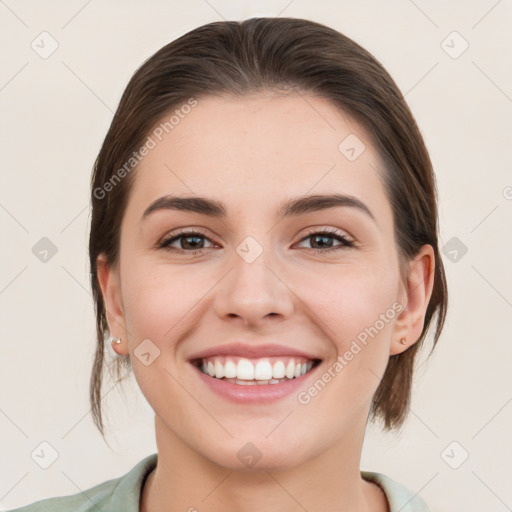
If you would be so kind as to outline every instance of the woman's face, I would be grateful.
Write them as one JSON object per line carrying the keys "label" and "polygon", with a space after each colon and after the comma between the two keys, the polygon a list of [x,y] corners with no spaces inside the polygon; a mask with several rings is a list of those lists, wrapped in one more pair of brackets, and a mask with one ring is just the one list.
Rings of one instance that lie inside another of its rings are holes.
{"label": "woman's face", "polygon": [[[362,128],[326,100],[308,95],[277,96],[269,93],[235,98],[203,97],[176,122],[149,134],[154,142],[137,169],[121,228],[119,265],[100,274],[112,333],[123,338],[125,353],[130,355],[136,380],[156,415],[157,441],[188,449],[222,466],[239,469],[245,467],[288,468],[327,452],[350,454],[360,448],[371,400],[391,354],[397,352],[396,339],[406,333],[400,319],[408,296],[400,281],[391,207],[379,175],[384,167]],[[339,199],[309,200],[310,196],[334,196]]]}

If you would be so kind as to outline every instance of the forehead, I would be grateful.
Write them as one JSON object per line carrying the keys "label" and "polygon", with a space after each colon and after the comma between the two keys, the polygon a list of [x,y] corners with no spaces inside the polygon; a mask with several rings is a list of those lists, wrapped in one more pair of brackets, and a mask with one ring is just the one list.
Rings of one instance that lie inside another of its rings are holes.
{"label": "forehead", "polygon": [[240,97],[209,97],[199,98],[195,107],[183,111],[169,122],[179,106],[163,116],[148,135],[153,142],[152,148],[136,168],[136,179],[130,195],[139,210],[155,199],[166,194],[192,194],[220,198],[229,197],[231,202],[247,205],[253,202],[270,207],[272,198],[280,203],[283,198],[311,193],[327,193],[338,192],[350,194],[375,204],[386,200],[379,174],[383,172],[383,165],[367,134],[357,122],[326,99],[308,94],[294,94],[285,95],[268,92]]}

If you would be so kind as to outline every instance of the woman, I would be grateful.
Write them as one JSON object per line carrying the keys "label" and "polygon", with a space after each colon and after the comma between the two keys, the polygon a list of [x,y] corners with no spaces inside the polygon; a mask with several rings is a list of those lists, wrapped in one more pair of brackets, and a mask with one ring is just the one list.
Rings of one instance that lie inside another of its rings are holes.
{"label": "woman", "polygon": [[216,22],[197,28],[162,48],[142,65],[129,82],[96,161],[92,182],[92,217],[90,237],[91,282],[96,306],[98,342],[91,382],[91,400],[94,419],[102,435],[101,386],[105,360],[105,338],[119,356],[113,364],[119,378],[124,367],[132,370],[144,396],[154,410],[158,453],[146,457],[127,474],[75,495],[41,501],[18,510],[179,511],[312,511],[406,512],[430,510],[420,496],[383,474],[359,470],[366,421],[381,420],[384,430],[401,428],[408,411],[415,358],[435,317],[434,347],[443,327],[447,305],[446,281],[438,247],[436,189],[431,163],[419,130],[399,90],[386,71],[367,51],[335,30],[307,20],[287,18],[256,18],[240,22]]}

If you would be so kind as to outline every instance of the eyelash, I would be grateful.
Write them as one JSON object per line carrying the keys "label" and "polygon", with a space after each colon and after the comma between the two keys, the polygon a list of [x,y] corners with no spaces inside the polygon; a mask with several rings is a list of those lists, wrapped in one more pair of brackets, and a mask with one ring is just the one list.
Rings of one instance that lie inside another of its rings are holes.
{"label": "eyelash", "polygon": [[[335,229],[321,229],[312,231],[305,235],[300,241],[301,242],[315,235],[327,235],[340,241],[342,245],[340,245],[326,249],[316,249],[318,248],[305,249],[309,252],[313,252],[317,254],[323,254],[333,252],[333,251],[344,250],[354,247],[354,242],[350,240],[339,231]],[[210,238],[200,231],[187,231],[185,230],[173,235],[172,237],[162,240],[158,246],[158,247],[172,252],[185,253],[191,255],[199,255],[209,248],[203,248],[195,250],[188,250],[173,248],[169,245],[178,239],[195,236],[204,238],[212,242]]]}

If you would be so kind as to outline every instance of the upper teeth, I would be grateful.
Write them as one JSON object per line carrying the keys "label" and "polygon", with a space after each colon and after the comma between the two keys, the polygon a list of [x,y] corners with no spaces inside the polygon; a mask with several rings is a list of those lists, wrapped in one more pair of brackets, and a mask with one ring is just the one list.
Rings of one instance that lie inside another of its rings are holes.
{"label": "upper teeth", "polygon": [[281,379],[285,378],[290,379],[303,375],[313,367],[313,361],[302,358],[267,358],[255,360],[251,360],[246,358],[224,357],[213,357],[202,360],[202,371],[212,377],[219,378],[266,381],[273,379]]}

